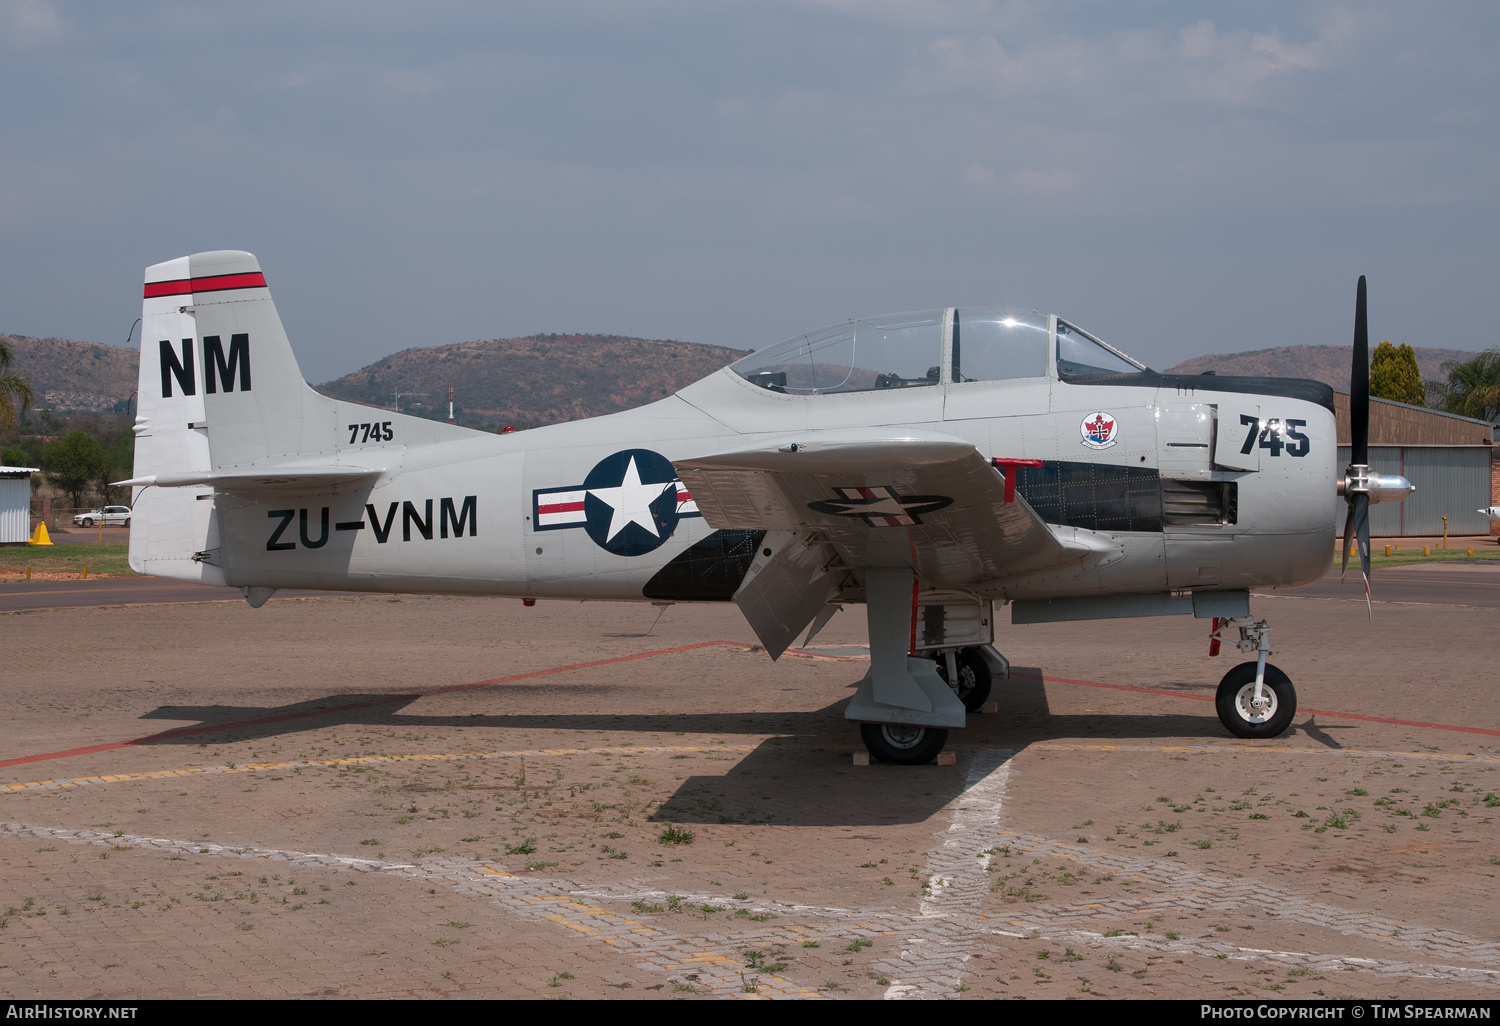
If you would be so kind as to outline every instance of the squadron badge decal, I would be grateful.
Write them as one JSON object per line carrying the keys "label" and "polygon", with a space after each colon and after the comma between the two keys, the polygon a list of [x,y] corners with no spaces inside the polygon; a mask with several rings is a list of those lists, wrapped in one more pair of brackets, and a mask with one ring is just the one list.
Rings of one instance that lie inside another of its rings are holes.
{"label": "squadron badge decal", "polygon": [[659,453],[644,449],[629,449],[614,453],[595,464],[582,485],[533,491],[533,523],[535,531],[582,527],[597,545],[618,556],[639,556],[655,550],[671,537],[680,519],[701,515],[688,492],[684,489],[669,461]]}
{"label": "squadron badge decal", "polygon": [[1082,420],[1080,427],[1083,445],[1093,449],[1105,449],[1114,445],[1118,440],[1119,425],[1115,417],[1105,412],[1093,412]]}

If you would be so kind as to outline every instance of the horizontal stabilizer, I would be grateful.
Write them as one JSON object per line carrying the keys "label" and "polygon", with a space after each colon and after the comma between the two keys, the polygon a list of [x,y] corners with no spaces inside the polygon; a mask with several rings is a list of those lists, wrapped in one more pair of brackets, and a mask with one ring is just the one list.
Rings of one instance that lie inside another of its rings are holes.
{"label": "horizontal stabilizer", "polygon": [[327,487],[377,476],[383,470],[340,466],[238,468],[231,470],[155,474],[112,483],[113,486],[146,486],[167,487],[209,486],[221,491],[234,492],[305,489]]}

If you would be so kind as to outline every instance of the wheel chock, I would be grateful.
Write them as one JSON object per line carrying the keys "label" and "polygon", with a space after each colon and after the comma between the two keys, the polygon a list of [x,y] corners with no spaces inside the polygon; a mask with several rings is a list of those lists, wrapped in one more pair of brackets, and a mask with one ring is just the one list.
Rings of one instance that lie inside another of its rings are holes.
{"label": "wheel chock", "polygon": [[864,750],[859,750],[852,753],[852,764],[857,767],[864,766],[869,766],[871,762],[870,753]]}
{"label": "wheel chock", "polygon": [[943,751],[938,754],[935,759],[935,764],[939,766],[952,766],[956,765],[956,753],[949,751]]}
{"label": "wheel chock", "polygon": [[998,701],[990,701],[983,704],[978,711],[980,714],[993,714],[998,713]]}

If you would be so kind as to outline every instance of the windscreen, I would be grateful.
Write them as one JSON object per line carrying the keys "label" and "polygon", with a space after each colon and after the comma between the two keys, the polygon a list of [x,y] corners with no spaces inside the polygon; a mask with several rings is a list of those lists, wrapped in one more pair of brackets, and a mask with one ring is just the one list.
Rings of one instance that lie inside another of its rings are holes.
{"label": "windscreen", "polygon": [[1059,318],[1057,322],[1057,354],[1059,375],[1065,380],[1071,376],[1083,376],[1138,373],[1148,368],[1073,325]]}

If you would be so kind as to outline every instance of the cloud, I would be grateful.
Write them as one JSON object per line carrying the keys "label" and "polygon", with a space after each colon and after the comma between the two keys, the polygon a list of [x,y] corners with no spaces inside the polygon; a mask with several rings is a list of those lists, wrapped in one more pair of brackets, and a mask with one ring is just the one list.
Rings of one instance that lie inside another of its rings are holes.
{"label": "cloud", "polygon": [[1176,70],[1181,82],[1195,95],[1210,97],[1225,104],[1242,105],[1255,102],[1263,96],[1261,86],[1272,78],[1323,68],[1327,63],[1329,50],[1336,44],[1320,37],[1301,44],[1288,43],[1275,33],[1237,32],[1220,35],[1213,22],[1205,20],[1179,30],[1174,51],[1180,62]]}
{"label": "cloud", "polygon": [[11,41],[28,42],[49,41],[62,37],[67,29],[62,15],[54,4],[48,0],[5,0],[0,5],[0,17],[10,29],[5,34]]}
{"label": "cloud", "polygon": [[1003,98],[1043,97],[1056,100],[1089,98],[1104,108],[1188,102],[1243,106],[1264,101],[1268,82],[1326,68],[1353,31],[1348,18],[1328,18],[1313,39],[1291,43],[1276,32],[1220,31],[1207,19],[1178,29],[1121,29],[1098,35],[1054,34],[1037,39],[1019,38],[1010,42],[991,34],[945,35],[933,40],[913,58],[906,75],[907,86],[916,93],[962,93],[979,89]]}

